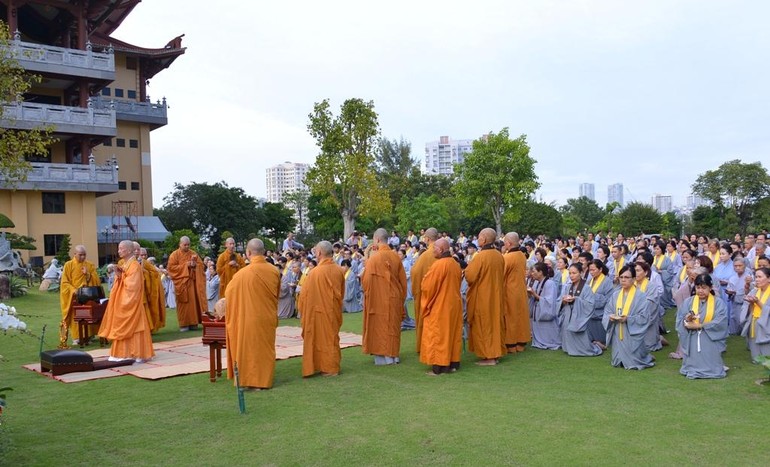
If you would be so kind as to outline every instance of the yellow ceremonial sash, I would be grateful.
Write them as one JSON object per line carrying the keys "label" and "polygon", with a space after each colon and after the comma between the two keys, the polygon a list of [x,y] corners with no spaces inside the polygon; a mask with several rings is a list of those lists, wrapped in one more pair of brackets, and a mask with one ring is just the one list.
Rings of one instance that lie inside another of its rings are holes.
{"label": "yellow ceremonial sash", "polygon": [[640,287],[643,292],[646,292],[649,282],[649,279],[645,277],[643,281],[641,283]]}
{"label": "yellow ceremonial sash", "polygon": [[677,254],[676,251],[669,253],[669,259],[673,262],[675,262]]}
{"label": "yellow ceremonial sash", "polygon": [[762,291],[759,289],[757,289],[756,295],[759,301],[754,303],[752,309],[752,320],[750,328],[750,337],[753,338],[755,337],[755,324],[761,315],[762,308],[765,304],[770,296],[770,287],[767,287],[763,293],[759,293]]}
{"label": "yellow ceremonial sash", "polygon": [[755,256],[753,267],[754,270],[758,269],[758,263],[759,255]]}
{"label": "yellow ceremonial sash", "polygon": [[625,262],[625,257],[621,256],[620,260],[618,260],[614,261],[614,266],[615,274],[616,278],[618,278],[620,273],[620,271],[623,267]]}
{"label": "yellow ceremonial sash", "polygon": [[687,272],[686,267],[683,266],[680,273],[679,278],[680,284],[684,283],[684,282],[686,275]]}
{"label": "yellow ceremonial sash", "polygon": [[[709,294],[706,305],[706,315],[702,323],[705,324],[712,321],[714,313],[715,300],[713,295]],[[692,308],[692,313],[696,316],[695,323],[699,325],[699,311],[700,301],[698,297],[696,296],[693,301]]]}
{"label": "yellow ceremonial sash", "polygon": [[348,269],[345,273],[344,277],[345,277],[346,281],[347,280],[351,272],[351,269]]}
{"label": "yellow ceremonial sash", "polygon": [[561,279],[562,284],[566,284],[567,279],[568,275],[568,270],[566,269],[562,270]]}
{"label": "yellow ceremonial sash", "polygon": [[[634,298],[636,290],[636,287],[632,287],[628,293],[625,302],[623,302],[623,291],[621,290],[618,294],[616,302],[616,308],[619,316],[628,316],[630,308]],[[623,330],[622,323],[618,323],[619,327],[619,339],[623,341]]]}
{"label": "yellow ceremonial sash", "polygon": [[718,253],[715,253],[707,252],[706,255],[712,262],[715,267],[718,263]]}
{"label": "yellow ceremonial sash", "polygon": [[660,271],[664,258],[665,260],[665,255],[661,255],[655,259],[654,262],[655,267]]}
{"label": "yellow ceremonial sash", "polygon": [[596,292],[598,288],[604,280],[605,279],[605,275],[604,274],[600,274],[597,278],[593,278],[591,282],[591,286],[592,292]]}

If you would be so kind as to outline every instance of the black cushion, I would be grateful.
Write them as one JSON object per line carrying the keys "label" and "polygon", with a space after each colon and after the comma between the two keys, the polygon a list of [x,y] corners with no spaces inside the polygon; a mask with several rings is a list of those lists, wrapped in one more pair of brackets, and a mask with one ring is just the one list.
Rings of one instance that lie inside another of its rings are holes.
{"label": "black cushion", "polygon": [[53,350],[49,350],[41,352],[40,357],[41,357],[41,361],[48,362],[55,365],[64,364],[93,363],[93,359],[91,355],[82,351],[71,349],[57,349]]}

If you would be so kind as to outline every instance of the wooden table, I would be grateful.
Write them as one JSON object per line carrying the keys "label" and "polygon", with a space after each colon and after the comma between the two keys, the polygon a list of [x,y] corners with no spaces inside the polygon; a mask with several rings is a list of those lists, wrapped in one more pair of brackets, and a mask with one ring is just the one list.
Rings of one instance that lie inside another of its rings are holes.
{"label": "wooden table", "polygon": [[205,316],[202,318],[203,334],[202,340],[203,344],[209,346],[210,356],[210,381],[215,382],[217,377],[222,377],[222,356],[221,358],[222,349],[226,348],[226,328],[225,321],[216,321]]}
{"label": "wooden table", "polygon": [[[77,323],[80,337],[79,342],[79,347],[84,348],[92,337],[89,333],[89,328],[91,325],[100,324],[104,315],[106,308],[106,302],[102,304],[92,301],[85,304],[76,304],[73,309],[74,313],[74,319]],[[99,337],[100,348],[107,343],[106,339]]]}

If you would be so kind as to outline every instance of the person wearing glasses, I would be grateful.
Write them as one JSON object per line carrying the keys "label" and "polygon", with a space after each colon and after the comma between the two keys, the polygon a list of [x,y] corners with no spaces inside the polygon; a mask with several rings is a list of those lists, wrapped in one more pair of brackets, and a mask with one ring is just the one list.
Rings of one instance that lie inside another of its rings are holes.
{"label": "person wearing glasses", "polygon": [[641,291],[634,283],[636,272],[633,265],[625,265],[619,273],[620,288],[614,292],[606,303],[602,322],[607,332],[607,346],[611,348],[611,364],[616,367],[622,367],[628,370],[633,369],[640,370],[654,366],[654,359],[650,354],[644,341],[645,333],[649,325],[651,312],[645,292]]}

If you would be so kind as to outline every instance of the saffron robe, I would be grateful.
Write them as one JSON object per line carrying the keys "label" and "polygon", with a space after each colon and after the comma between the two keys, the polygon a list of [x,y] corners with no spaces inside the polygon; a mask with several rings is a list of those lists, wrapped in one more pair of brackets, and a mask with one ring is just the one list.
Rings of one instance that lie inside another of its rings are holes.
{"label": "saffron robe", "polygon": [[[627,369],[642,369],[654,366],[654,361],[645,344],[644,338],[650,319],[650,310],[649,301],[646,293],[637,288],[627,315],[627,321],[623,323],[609,320],[610,315],[617,314],[616,304],[618,295],[623,293],[623,289],[619,287],[606,302],[602,323],[606,330],[606,345],[611,348],[611,365],[617,367],[621,366]],[[621,331],[624,339],[619,339]]]}
{"label": "saffron robe", "polygon": [[[226,250],[219,255],[216,264],[216,270],[219,277],[219,290],[218,297],[223,298],[225,295],[225,289],[236,272],[246,266],[245,260],[236,252],[231,253]],[[229,264],[233,259],[236,263],[235,267]]]}
{"label": "saffron robe", "polygon": [[432,265],[436,260],[432,253],[431,248],[423,254],[420,254],[418,258],[411,268],[411,288],[413,300],[413,308],[415,316],[415,340],[417,353],[421,352],[422,324],[421,285],[423,279]]}
{"label": "saffron robe", "polygon": [[344,274],[339,266],[329,258],[325,258],[313,269],[312,274],[307,275],[298,301],[299,307],[302,311],[301,320],[303,343],[302,376],[310,376],[318,372],[329,374],[339,373],[341,357],[339,333],[342,322],[342,303],[345,290],[345,281]]}
{"label": "saffron robe", "polygon": [[480,251],[475,255],[473,261],[469,263],[465,271],[465,277],[469,286],[467,297],[467,317],[470,330],[469,349],[482,359],[495,359],[507,353],[503,340],[502,320],[504,288],[505,262],[501,253],[491,247]]}
{"label": "saffron robe", "polygon": [[226,302],[226,327],[227,369],[228,379],[234,379],[234,368],[237,363],[239,374],[239,382],[241,387],[271,388],[273,384],[275,365],[275,342],[278,323],[277,313],[280,282],[280,274],[274,266],[266,262],[263,256],[253,256],[248,266],[238,271],[228,285],[225,294]]}
{"label": "saffron robe", "polygon": [[[167,266],[167,270],[173,281],[176,299],[178,323],[180,327],[196,325],[201,322],[201,315],[207,311],[206,286],[204,267],[200,258],[192,249],[185,252],[178,248],[170,255]],[[192,259],[194,254],[196,267],[192,268],[189,264]]]}
{"label": "saffron robe", "polygon": [[[96,286],[100,286],[101,283],[94,264],[89,261],[79,262],[74,258],[64,264],[60,281],[60,303],[62,314],[62,319],[66,321],[72,339],[80,339],[78,326],[74,324],[74,305],[73,301],[76,297],[77,290],[82,287]],[[97,325],[92,325],[89,334],[93,334],[98,329]],[[86,268],[86,272],[81,271],[84,266]]]}
{"label": "saffron robe", "polygon": [[398,357],[400,350],[401,323],[405,315],[404,303],[406,296],[406,277],[404,269],[397,253],[391,250],[385,245],[378,245],[373,248],[372,253],[365,265],[362,281],[364,298],[363,317],[363,353],[377,356]]}
{"label": "saffron robe", "polygon": [[[714,305],[714,313],[710,322],[704,323],[701,330],[689,330],[684,325],[685,318],[692,310],[694,300],[701,300],[696,296],[687,298],[678,309],[676,320],[676,327],[679,337],[679,346],[683,357],[680,373],[690,379],[705,378],[724,378],[726,374],[722,358],[722,353],[725,349],[728,335],[728,324],[727,306],[721,298],[715,296]],[[704,321],[707,310],[707,302],[701,301],[699,305],[700,322]]]}
{"label": "saffron robe", "polygon": [[144,287],[144,300],[145,312],[147,313],[151,331],[153,332],[165,327],[165,300],[159,270],[148,261],[141,261],[143,271]]}
{"label": "saffron robe", "polygon": [[520,251],[508,251],[503,257],[505,265],[504,282],[504,309],[503,314],[504,336],[504,343],[508,346],[519,344],[524,344],[530,341],[531,335],[525,277],[526,273],[526,256]]}
{"label": "saffron robe", "polygon": [[421,301],[423,321],[423,327],[422,346],[420,354],[420,361],[428,365],[447,366],[451,363],[460,361],[462,348],[463,312],[462,300],[460,291],[462,276],[462,272],[458,263],[450,257],[439,259],[433,263],[421,284]]}
{"label": "saffron robe", "polygon": [[116,277],[99,332],[99,336],[112,341],[110,356],[120,358],[148,359],[154,356],[150,324],[144,308],[144,282],[142,265],[132,257],[121,265],[123,271],[122,275]]}

